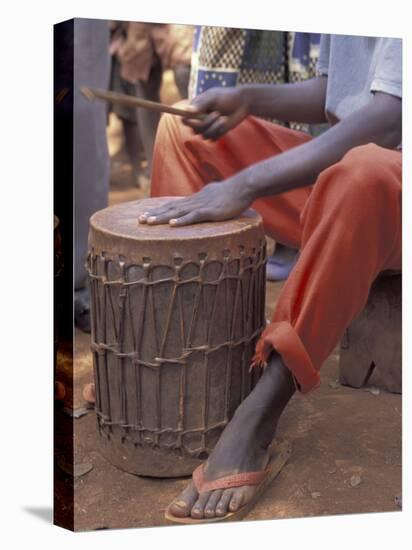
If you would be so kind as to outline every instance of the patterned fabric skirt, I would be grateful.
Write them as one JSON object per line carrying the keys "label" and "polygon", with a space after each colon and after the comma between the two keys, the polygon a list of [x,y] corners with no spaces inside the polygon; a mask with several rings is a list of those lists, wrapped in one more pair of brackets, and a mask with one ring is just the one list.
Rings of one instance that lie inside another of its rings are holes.
{"label": "patterned fabric skirt", "polygon": [[[316,73],[316,64],[319,54],[320,34],[241,29],[218,27],[198,26],[195,30],[191,63],[191,72],[189,84],[189,99],[213,87],[222,87],[246,84],[275,84],[287,82],[294,82],[313,77]],[[313,130],[308,125],[291,123],[287,125],[293,128],[308,131]]]}

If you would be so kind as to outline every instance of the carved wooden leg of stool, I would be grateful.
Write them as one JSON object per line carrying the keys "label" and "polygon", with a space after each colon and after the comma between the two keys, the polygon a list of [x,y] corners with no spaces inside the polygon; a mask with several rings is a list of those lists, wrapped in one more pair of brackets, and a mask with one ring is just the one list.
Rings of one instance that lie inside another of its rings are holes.
{"label": "carved wooden leg of stool", "polygon": [[392,276],[381,276],[372,286],[368,301],[363,311],[347,330],[341,343],[340,358],[340,383],[355,387],[361,387],[365,385],[379,386],[391,392],[402,393],[402,362],[401,358],[402,346],[402,328],[401,291],[402,283],[401,274]]}

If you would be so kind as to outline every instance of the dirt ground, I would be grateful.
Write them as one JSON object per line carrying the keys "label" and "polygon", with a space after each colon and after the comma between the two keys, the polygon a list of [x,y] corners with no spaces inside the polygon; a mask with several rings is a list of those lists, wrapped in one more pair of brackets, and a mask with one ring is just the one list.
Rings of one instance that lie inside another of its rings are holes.
{"label": "dirt ground", "polygon": [[[322,371],[322,383],[318,390],[306,396],[294,395],[279,426],[279,435],[287,438],[293,443],[293,454],[282,472],[245,519],[250,520],[301,517],[355,513],[394,511],[400,510],[395,498],[401,494],[401,396],[381,391],[372,393],[367,389],[352,389],[338,384],[338,351],[329,358]],[[184,479],[161,479],[145,478],[126,473],[113,466],[100,455],[96,418],[93,410],[85,411],[80,388],[93,377],[88,335],[76,330],[75,395],[75,413],[84,415],[74,420],[75,463],[78,470],[74,482],[74,513],[76,530],[90,530],[107,528],[143,527],[167,525],[162,513],[170,501],[188,482]],[[281,284],[268,283],[268,311],[273,309]],[[65,412],[58,413],[61,422],[71,421]],[[64,483],[65,474],[58,472],[58,483]]]}
{"label": "dirt ground", "polygon": [[[279,435],[288,438],[293,446],[292,456],[276,480],[268,489],[245,520],[256,520],[356,513],[395,511],[401,509],[397,499],[401,493],[401,396],[370,388],[354,389],[337,384],[339,353],[337,349],[322,368],[322,385],[314,392],[306,396],[294,395],[279,425]],[[157,479],[140,477],[123,472],[110,464],[100,455],[96,418],[93,410],[86,409],[81,392],[83,385],[92,380],[92,360],[89,348],[89,335],[75,330],[75,356],[74,413],[79,417],[74,420],[75,469],[74,474],[74,518],[76,530],[92,530],[108,528],[144,527],[166,525],[163,515],[167,505],[186,485],[187,479]],[[118,124],[113,120],[110,129],[110,145],[112,160],[112,179],[110,203],[141,198],[147,191],[147,184],[140,189],[134,186],[130,176],[131,168],[124,156]],[[64,463],[69,461],[71,445],[61,439],[63,430],[56,435],[60,463],[63,468],[57,468],[56,490],[67,496],[70,474],[64,473]],[[58,353],[58,379],[67,382],[70,376],[70,365],[62,344]],[[278,283],[267,283],[267,317],[270,318],[282,285]],[[61,406],[56,412],[58,425],[69,424],[71,419]],[[168,101],[174,100],[174,91],[169,89]],[[66,400],[72,400],[70,390]]]}

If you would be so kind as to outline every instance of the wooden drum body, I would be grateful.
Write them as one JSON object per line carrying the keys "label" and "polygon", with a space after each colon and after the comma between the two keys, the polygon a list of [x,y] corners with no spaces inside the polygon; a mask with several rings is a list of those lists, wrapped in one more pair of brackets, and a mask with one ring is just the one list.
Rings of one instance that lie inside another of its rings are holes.
{"label": "wooden drum body", "polygon": [[265,241],[261,217],[251,209],[235,220],[218,223],[205,223],[172,229],[167,225],[150,226],[137,221],[140,214],[168,199],[163,198],[124,203],[102,210],[91,217],[88,262],[92,302],[92,346],[96,392],[96,413],[103,454],[116,466],[135,474],[161,477],[188,476],[198,464],[208,456],[240,402],[249,394],[259,374],[249,369],[256,341],[265,324]]}

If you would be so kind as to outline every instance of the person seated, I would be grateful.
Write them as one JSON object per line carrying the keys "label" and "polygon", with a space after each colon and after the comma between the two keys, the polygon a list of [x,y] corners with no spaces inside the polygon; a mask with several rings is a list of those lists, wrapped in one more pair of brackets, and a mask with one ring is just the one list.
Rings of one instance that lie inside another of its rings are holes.
{"label": "person seated", "polygon": [[[225,89],[211,89],[195,98],[185,119],[164,115],[160,123],[154,152],[152,196],[176,195],[182,198],[150,210],[140,217],[139,223],[168,224],[172,227],[233,218],[252,205],[262,216],[266,233],[280,243],[299,250],[299,256],[282,290],[272,319],[257,343],[253,366],[264,366],[263,373],[253,390],[237,409],[204,466],[203,478],[214,483],[211,490],[198,490],[193,480],[168,509],[174,518],[217,519],[240,510],[255,499],[262,475],[256,483],[250,473],[264,472],[270,459],[269,450],[282,412],[296,390],[304,395],[320,384],[320,368],[339,341],[347,327],[365,306],[371,284],[382,270],[401,269],[401,201],[402,155],[400,148],[402,111],[402,42],[397,39],[350,36],[322,35],[318,66],[319,76],[303,82],[274,85],[250,85]],[[330,121],[331,127],[316,138],[257,117],[315,123]],[[243,473],[247,485],[224,483],[224,477]],[[204,113],[203,120],[190,119],[190,113]]]}

